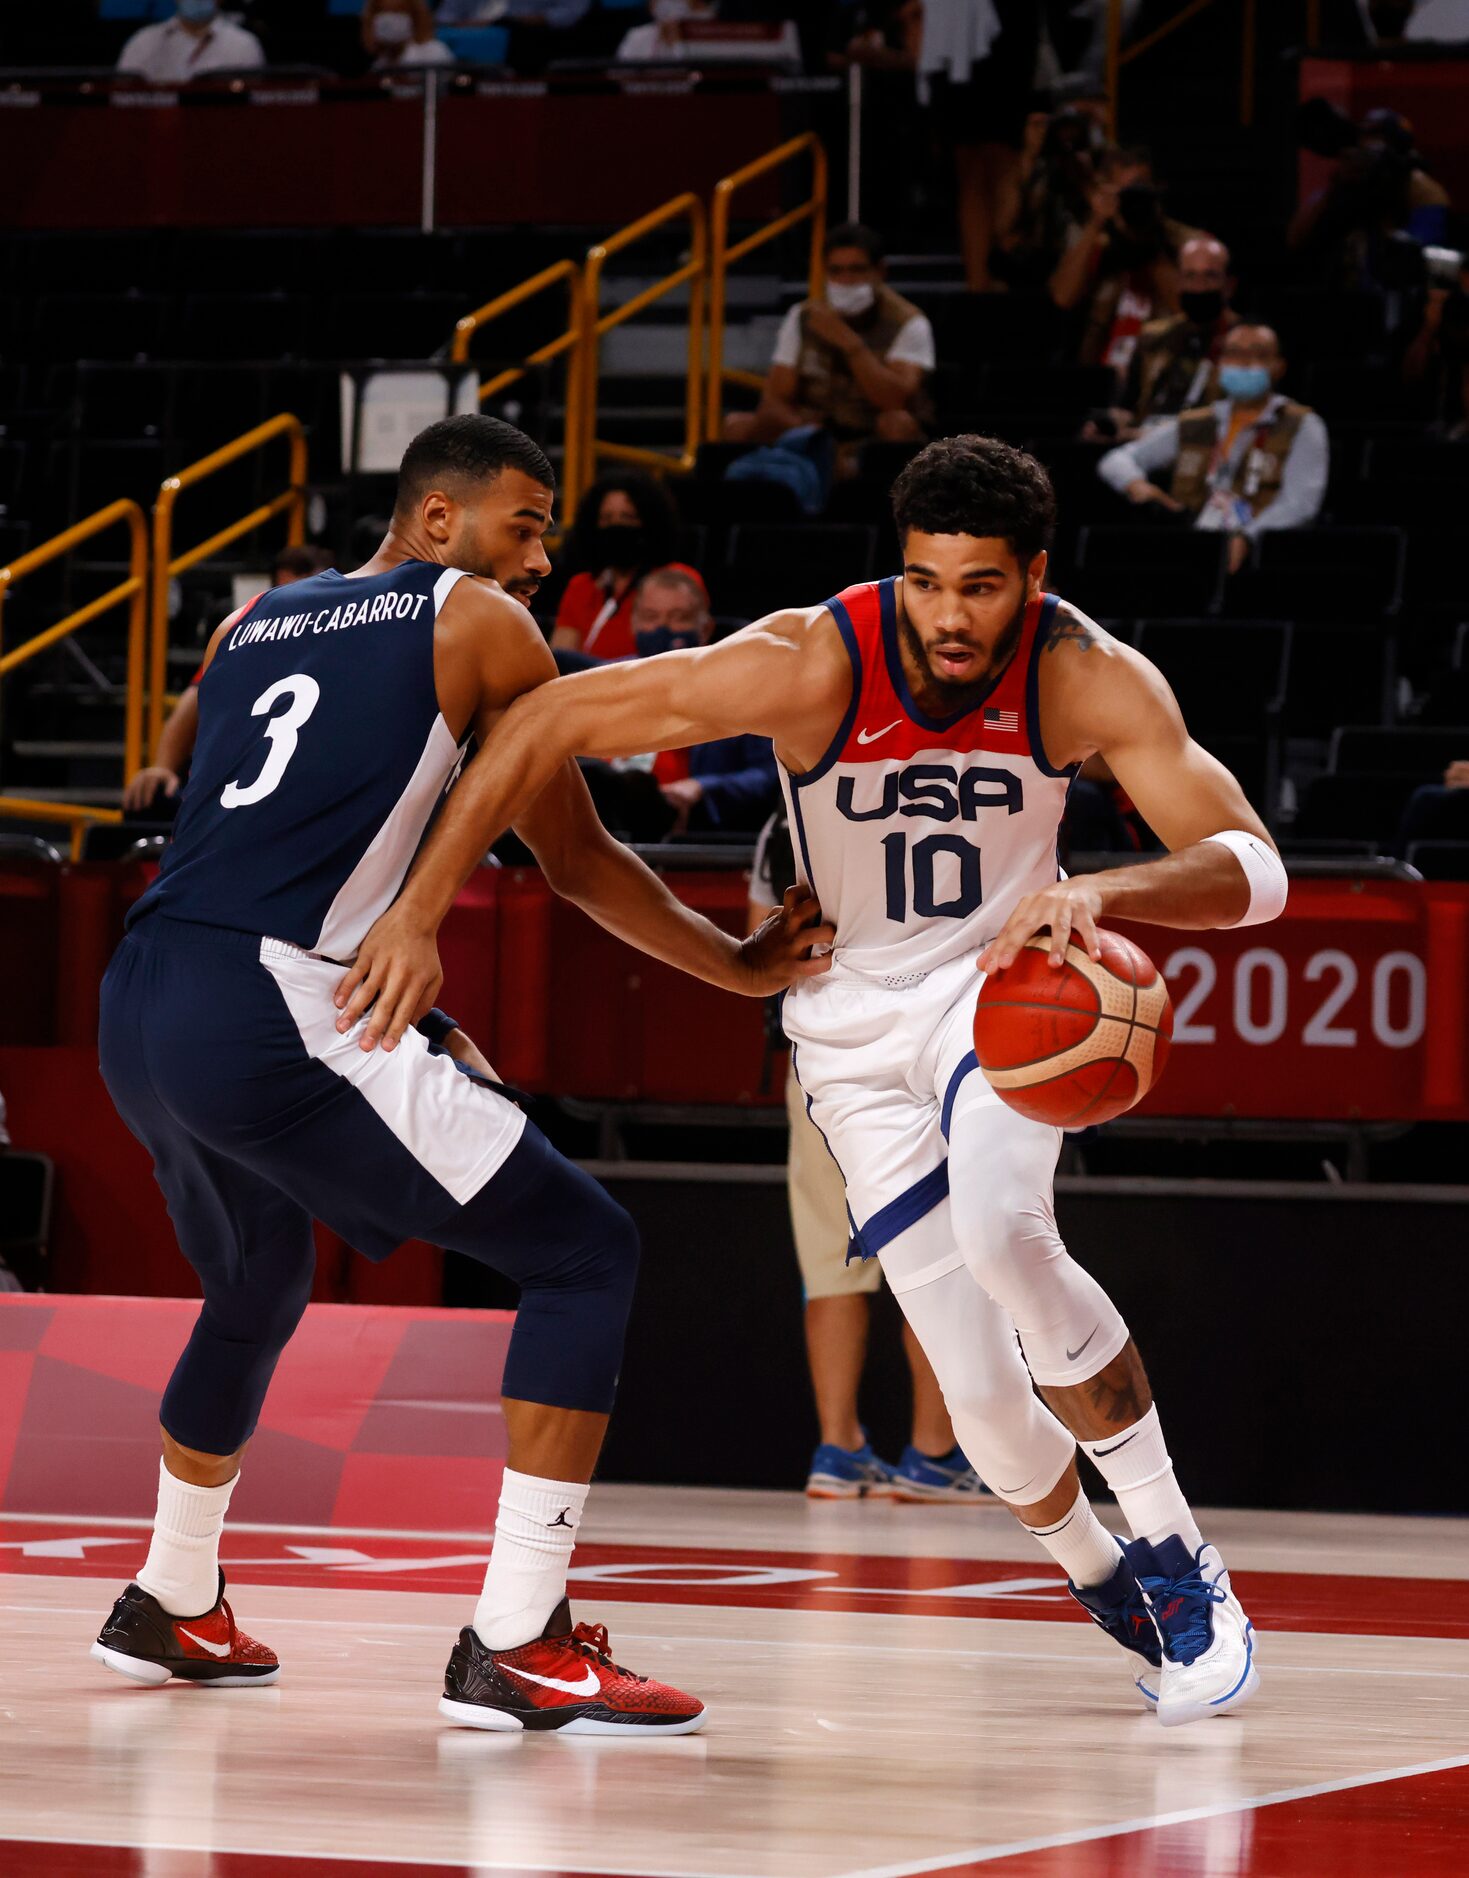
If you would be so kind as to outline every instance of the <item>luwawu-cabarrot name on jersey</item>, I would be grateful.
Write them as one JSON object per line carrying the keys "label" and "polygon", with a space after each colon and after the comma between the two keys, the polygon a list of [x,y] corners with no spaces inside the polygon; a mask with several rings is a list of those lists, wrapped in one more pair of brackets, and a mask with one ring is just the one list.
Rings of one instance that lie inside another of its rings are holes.
{"label": "luwawu-cabarrot name on jersey", "polygon": [[256,643],[271,642],[345,629],[352,626],[417,616],[430,597],[421,593],[389,592],[308,612],[261,620],[241,619],[231,634],[223,649],[230,652]]}

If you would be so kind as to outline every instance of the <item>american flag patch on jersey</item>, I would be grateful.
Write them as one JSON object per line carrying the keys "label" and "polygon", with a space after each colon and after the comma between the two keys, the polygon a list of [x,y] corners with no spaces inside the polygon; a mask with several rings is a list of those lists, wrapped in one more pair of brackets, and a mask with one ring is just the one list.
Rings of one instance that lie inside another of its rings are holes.
{"label": "american flag patch on jersey", "polygon": [[1005,710],[993,707],[983,707],[983,721],[985,726],[1001,732],[1013,734],[1018,732],[1018,713],[1013,710]]}

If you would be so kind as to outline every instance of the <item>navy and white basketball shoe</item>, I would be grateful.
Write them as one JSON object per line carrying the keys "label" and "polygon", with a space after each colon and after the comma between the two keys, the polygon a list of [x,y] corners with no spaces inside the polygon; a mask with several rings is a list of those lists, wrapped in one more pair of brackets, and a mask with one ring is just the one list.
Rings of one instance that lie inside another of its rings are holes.
{"label": "navy and white basketball shoe", "polygon": [[820,1499],[854,1499],[887,1494],[895,1477],[893,1468],[879,1457],[865,1440],[862,1447],[849,1451],[832,1444],[820,1444],[813,1454],[805,1490],[808,1497]]}
{"label": "navy and white basketball shoe", "polygon": [[1118,1565],[1109,1579],[1095,1586],[1080,1587],[1068,1579],[1068,1590],[1101,1630],[1143,1662],[1133,1673],[1133,1683],[1148,1708],[1157,1709],[1159,1697],[1159,1678],[1163,1657],[1159,1632],[1134,1569],[1130,1547],[1118,1541]]}
{"label": "navy and white basketball shoe", "polygon": [[1157,1713],[1163,1726],[1177,1726],[1237,1707],[1253,1695],[1259,1684],[1253,1627],[1232,1591],[1229,1575],[1216,1548],[1204,1544],[1193,1554],[1176,1534],[1153,1546],[1137,1540],[1124,1549],[1156,1624],[1162,1647]]}

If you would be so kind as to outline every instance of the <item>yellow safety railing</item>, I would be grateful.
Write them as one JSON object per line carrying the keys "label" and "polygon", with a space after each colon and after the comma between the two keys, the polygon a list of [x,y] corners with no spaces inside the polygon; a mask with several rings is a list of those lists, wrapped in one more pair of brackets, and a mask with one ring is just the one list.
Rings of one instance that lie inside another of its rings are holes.
{"label": "yellow safety railing", "polygon": [[[811,224],[808,292],[814,297],[821,291],[824,277],[824,250],[828,189],[828,166],[824,147],[816,134],[805,132],[720,180],[714,188],[712,203],[709,360],[705,436],[713,441],[721,432],[724,383],[731,381],[759,387],[763,382],[758,376],[724,367],[723,357],[728,267],[807,219]],[[732,245],[729,239],[730,204],[735,193],[746,184],[809,153],[812,164],[811,193],[803,202]]]}
{"label": "yellow safety railing", "polygon": [[[128,577],[0,658],[0,679],[113,608],[126,603],[129,611],[125,745],[125,774],[131,775],[141,758],[144,656],[146,643],[148,529],[145,513],[137,502],[125,498],[109,504],[0,569],[0,646],[3,642],[3,604],[15,583],[101,533],[120,525],[130,531]],[[115,822],[121,819],[119,811],[99,806],[71,805],[7,796],[0,797],[0,815],[71,824],[73,858],[79,858],[82,831],[89,822]]]}
{"label": "yellow safety railing", "polygon": [[469,360],[470,346],[476,334],[521,304],[565,280],[568,287],[567,327],[550,341],[529,353],[520,364],[503,368],[479,387],[479,401],[483,403],[524,376],[529,370],[569,352],[566,403],[568,418],[563,483],[569,490],[577,487],[579,472],[575,451],[580,439],[574,438],[569,417],[578,408],[577,381],[582,358],[581,337],[582,271],[578,263],[563,259],[505,292],[458,320],[451,344],[451,358],[458,363]]}
{"label": "yellow safety railing", "polygon": [[[1177,12],[1148,33],[1124,47],[1122,43],[1123,19],[1123,0],[1110,0],[1108,15],[1105,72],[1112,127],[1115,134],[1118,103],[1118,82],[1122,70],[1212,4],[1215,0],[1188,0]],[[1257,28],[1257,0],[1241,0],[1241,47],[1239,120],[1242,127],[1253,123]],[[1319,8],[1306,0],[1306,28],[1308,44],[1314,45],[1319,35]]]}
{"label": "yellow safety railing", "polygon": [[[580,364],[574,404],[568,413],[567,438],[576,440],[578,474],[589,483],[594,478],[599,454],[663,471],[685,472],[693,468],[700,439],[705,277],[707,262],[707,220],[703,204],[695,194],[686,192],[672,199],[587,250],[582,289]],[[687,282],[690,286],[684,433],[683,449],[678,456],[633,446],[598,441],[595,433],[601,337]],[[603,268],[609,259],[657,229],[685,217],[689,227],[689,258],[680,266],[605,314],[599,309]],[[564,508],[571,513],[582,492],[581,483],[572,484],[569,479]]]}
{"label": "yellow safety railing", "polygon": [[[174,576],[200,563],[282,512],[288,515],[287,544],[296,546],[304,540],[307,457],[305,432],[299,418],[283,412],[164,480],[154,504],[148,747],[154,751],[162,726],[166,684],[169,584]],[[195,546],[175,555],[173,551],[174,510],[180,493],[283,436],[289,440],[288,487]]]}

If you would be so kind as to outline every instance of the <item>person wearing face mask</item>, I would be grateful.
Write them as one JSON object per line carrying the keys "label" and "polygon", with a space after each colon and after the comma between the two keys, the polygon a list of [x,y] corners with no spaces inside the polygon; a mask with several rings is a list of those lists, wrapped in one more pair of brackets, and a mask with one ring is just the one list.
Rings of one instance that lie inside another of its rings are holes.
{"label": "person wearing face mask", "polygon": [[580,501],[567,546],[567,559],[572,573],[560,603],[551,642],[554,651],[583,653],[600,660],[623,659],[635,654],[632,617],[635,590],[640,579],[652,569],[671,562],[679,523],[668,497],[659,484],[639,471],[610,472],[593,484]]}
{"label": "person wearing face mask", "polygon": [[136,77],[154,86],[172,87],[209,74],[263,68],[266,63],[263,47],[256,35],[221,15],[215,0],[178,0],[175,17],[142,27],[127,40],[117,61],[118,74]]}
{"label": "person wearing face mask", "polygon": [[[755,833],[770,816],[779,798],[778,772],[770,739],[752,735],[735,735],[679,749],[601,761],[590,758],[581,765],[600,816],[608,830],[636,841],[657,841],[690,833]],[[714,625],[705,584],[695,569],[678,562],[652,570],[637,585],[631,618],[637,655],[641,659],[702,647],[712,640]]]}
{"label": "person wearing face mask", "polygon": [[1089,421],[1083,435],[1093,440],[1127,441],[1158,420],[1218,399],[1218,362],[1225,340],[1240,318],[1229,302],[1236,285],[1230,270],[1230,255],[1223,243],[1208,235],[1196,235],[1184,243],[1179,255],[1179,312],[1146,323],[1137,338],[1119,405]]}
{"label": "person wearing face mask", "polygon": [[[1252,541],[1263,531],[1308,526],[1320,511],[1328,481],[1330,440],[1318,414],[1278,393],[1275,388],[1286,367],[1275,332],[1266,326],[1240,324],[1231,329],[1221,351],[1219,369],[1220,399],[1159,423],[1136,440],[1106,454],[1097,467],[1103,481],[1135,504],[1156,506],[1201,528],[1229,534],[1229,570],[1236,573],[1248,558]],[[1166,473],[1171,481],[1167,491],[1155,479]]]}
{"label": "person wearing face mask", "polygon": [[450,48],[435,37],[433,19],[425,0],[364,0],[361,27],[363,45],[372,56],[374,72],[454,63]]}
{"label": "person wearing face mask", "polygon": [[851,470],[858,444],[873,439],[921,443],[930,410],[923,386],[936,361],[932,327],[918,308],[887,286],[881,243],[873,231],[854,223],[830,229],[825,248],[826,292],[791,309],[781,326],[758,408],[752,413],[733,413],[726,419],[724,435],[731,442],[771,443],[793,428],[816,425],[829,429],[838,443],[838,474]]}

